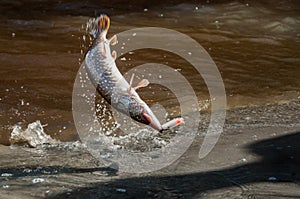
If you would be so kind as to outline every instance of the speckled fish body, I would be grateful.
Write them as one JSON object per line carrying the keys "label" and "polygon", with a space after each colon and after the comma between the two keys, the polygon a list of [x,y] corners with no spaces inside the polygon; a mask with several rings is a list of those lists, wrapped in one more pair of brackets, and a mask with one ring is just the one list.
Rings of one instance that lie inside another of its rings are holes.
{"label": "speckled fish body", "polygon": [[105,38],[110,25],[110,19],[105,15],[101,15],[101,16],[89,22],[90,33],[94,38],[93,43],[85,55],[84,63],[87,74],[101,96],[117,110],[129,116],[136,121],[149,125],[155,129],[161,131],[177,125],[183,121],[182,118],[178,119],[172,123],[167,123],[170,125],[161,125],[156,117],[148,106],[139,96],[135,90],[141,87],[147,86],[149,82],[146,80],[142,80],[139,85],[133,88],[132,83],[133,75],[129,85],[118,69],[115,62],[116,56],[117,56],[115,51],[111,52],[110,45],[113,45],[117,43],[116,35],[109,39]]}

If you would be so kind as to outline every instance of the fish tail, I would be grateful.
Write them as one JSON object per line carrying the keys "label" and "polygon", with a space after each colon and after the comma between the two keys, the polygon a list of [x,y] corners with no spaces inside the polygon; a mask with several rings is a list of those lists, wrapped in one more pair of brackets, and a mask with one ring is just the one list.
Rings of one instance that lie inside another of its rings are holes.
{"label": "fish tail", "polygon": [[87,32],[95,38],[96,38],[98,34],[105,33],[107,32],[110,26],[110,19],[107,15],[103,14],[102,13],[99,17],[90,19],[87,23]]}

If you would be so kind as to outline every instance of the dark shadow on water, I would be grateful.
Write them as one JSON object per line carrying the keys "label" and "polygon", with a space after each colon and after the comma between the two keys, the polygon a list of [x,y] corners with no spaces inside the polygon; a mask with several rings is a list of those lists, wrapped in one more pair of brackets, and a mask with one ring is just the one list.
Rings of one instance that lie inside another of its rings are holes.
{"label": "dark shadow on water", "polygon": [[[245,147],[252,153],[261,156],[261,161],[247,164],[222,170],[218,170],[209,172],[202,172],[185,175],[179,175],[160,177],[162,176],[155,176],[139,177],[115,180],[108,183],[100,183],[96,184],[91,187],[82,188],[71,193],[58,195],[52,198],[87,198],[91,199],[102,198],[192,198],[199,197],[207,191],[223,188],[237,187],[241,189],[248,184],[258,182],[281,183],[300,183],[300,146],[299,142],[300,138],[300,132],[296,132],[291,134],[261,141],[251,144]],[[300,198],[291,191],[290,195],[282,195],[282,197]],[[122,188],[126,189],[126,193],[118,193],[116,188]],[[272,193],[267,197],[272,198]]]}
{"label": "dark shadow on water", "polygon": [[0,169],[0,173],[7,173],[12,174],[14,175],[10,178],[16,178],[28,176],[32,176],[51,175],[55,175],[63,173],[65,174],[72,173],[82,173],[101,172],[106,175],[109,176],[113,176],[117,175],[117,171],[109,167],[95,168],[68,168],[60,166],[44,166],[42,167],[34,167],[14,168],[7,168]]}
{"label": "dark shadow on water", "polygon": [[[72,191],[49,197],[47,198],[72,198],[83,199],[87,198],[91,199],[104,198],[135,198],[139,199],[144,198],[199,198],[208,191],[224,188],[228,189],[235,187],[241,190],[250,183],[268,182],[271,183],[300,183],[300,132],[296,132],[291,134],[261,141],[256,142],[246,146],[249,151],[261,157],[260,161],[219,170],[181,175],[165,176],[149,176],[118,179],[113,181],[93,184],[86,187],[75,189]],[[80,169],[76,168],[51,167],[26,168],[32,172],[24,172],[24,169],[0,169],[0,173],[14,173],[13,178],[28,176],[53,175],[65,173],[70,174],[81,173],[102,172],[108,176],[117,175],[115,170],[107,168],[84,168]],[[289,191],[290,195],[282,195],[281,197],[300,198],[300,196]],[[127,189],[125,193],[116,191],[119,188]],[[269,199],[274,196],[268,195]]]}

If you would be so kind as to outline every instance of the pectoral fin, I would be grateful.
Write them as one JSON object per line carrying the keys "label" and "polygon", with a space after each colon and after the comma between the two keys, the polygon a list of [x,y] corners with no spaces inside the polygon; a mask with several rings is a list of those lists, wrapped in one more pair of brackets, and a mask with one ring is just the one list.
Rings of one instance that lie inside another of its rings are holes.
{"label": "pectoral fin", "polygon": [[118,43],[117,38],[117,36],[115,35],[113,36],[109,39],[110,46],[111,44],[112,46],[117,44]]}
{"label": "pectoral fin", "polygon": [[146,79],[141,80],[138,84],[138,85],[134,87],[132,86],[133,82],[133,81],[135,74],[133,73],[130,79],[128,91],[129,95],[131,92],[132,87],[135,91],[136,90],[140,88],[145,87],[149,85],[149,81]]}
{"label": "pectoral fin", "polygon": [[131,94],[132,85],[135,74],[133,73],[131,76],[129,84],[128,93]]}
{"label": "pectoral fin", "polygon": [[145,87],[149,85],[149,81],[146,79],[144,79],[140,81],[136,87],[133,88],[136,90],[140,88]]}

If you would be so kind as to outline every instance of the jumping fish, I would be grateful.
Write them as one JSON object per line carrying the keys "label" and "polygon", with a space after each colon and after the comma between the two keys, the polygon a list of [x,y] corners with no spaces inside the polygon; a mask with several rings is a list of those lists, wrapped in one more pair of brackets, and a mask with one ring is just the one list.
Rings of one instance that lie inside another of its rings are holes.
{"label": "jumping fish", "polygon": [[144,79],[135,86],[132,85],[134,74],[132,75],[129,83],[127,82],[118,69],[115,62],[117,55],[116,51],[111,52],[110,45],[114,45],[117,44],[117,36],[115,35],[108,40],[106,36],[110,26],[110,18],[106,15],[101,15],[97,18],[91,19],[88,23],[88,28],[89,32],[94,39],[92,44],[86,53],[84,61],[86,71],[92,83],[97,89],[100,95],[117,110],[129,116],[133,119],[139,122],[150,126],[160,132],[171,128],[183,123],[184,122],[183,118],[176,118],[162,125],[160,123],[157,118],[146,103],[139,96],[136,91],[138,88],[145,87],[149,84],[148,80]]}

